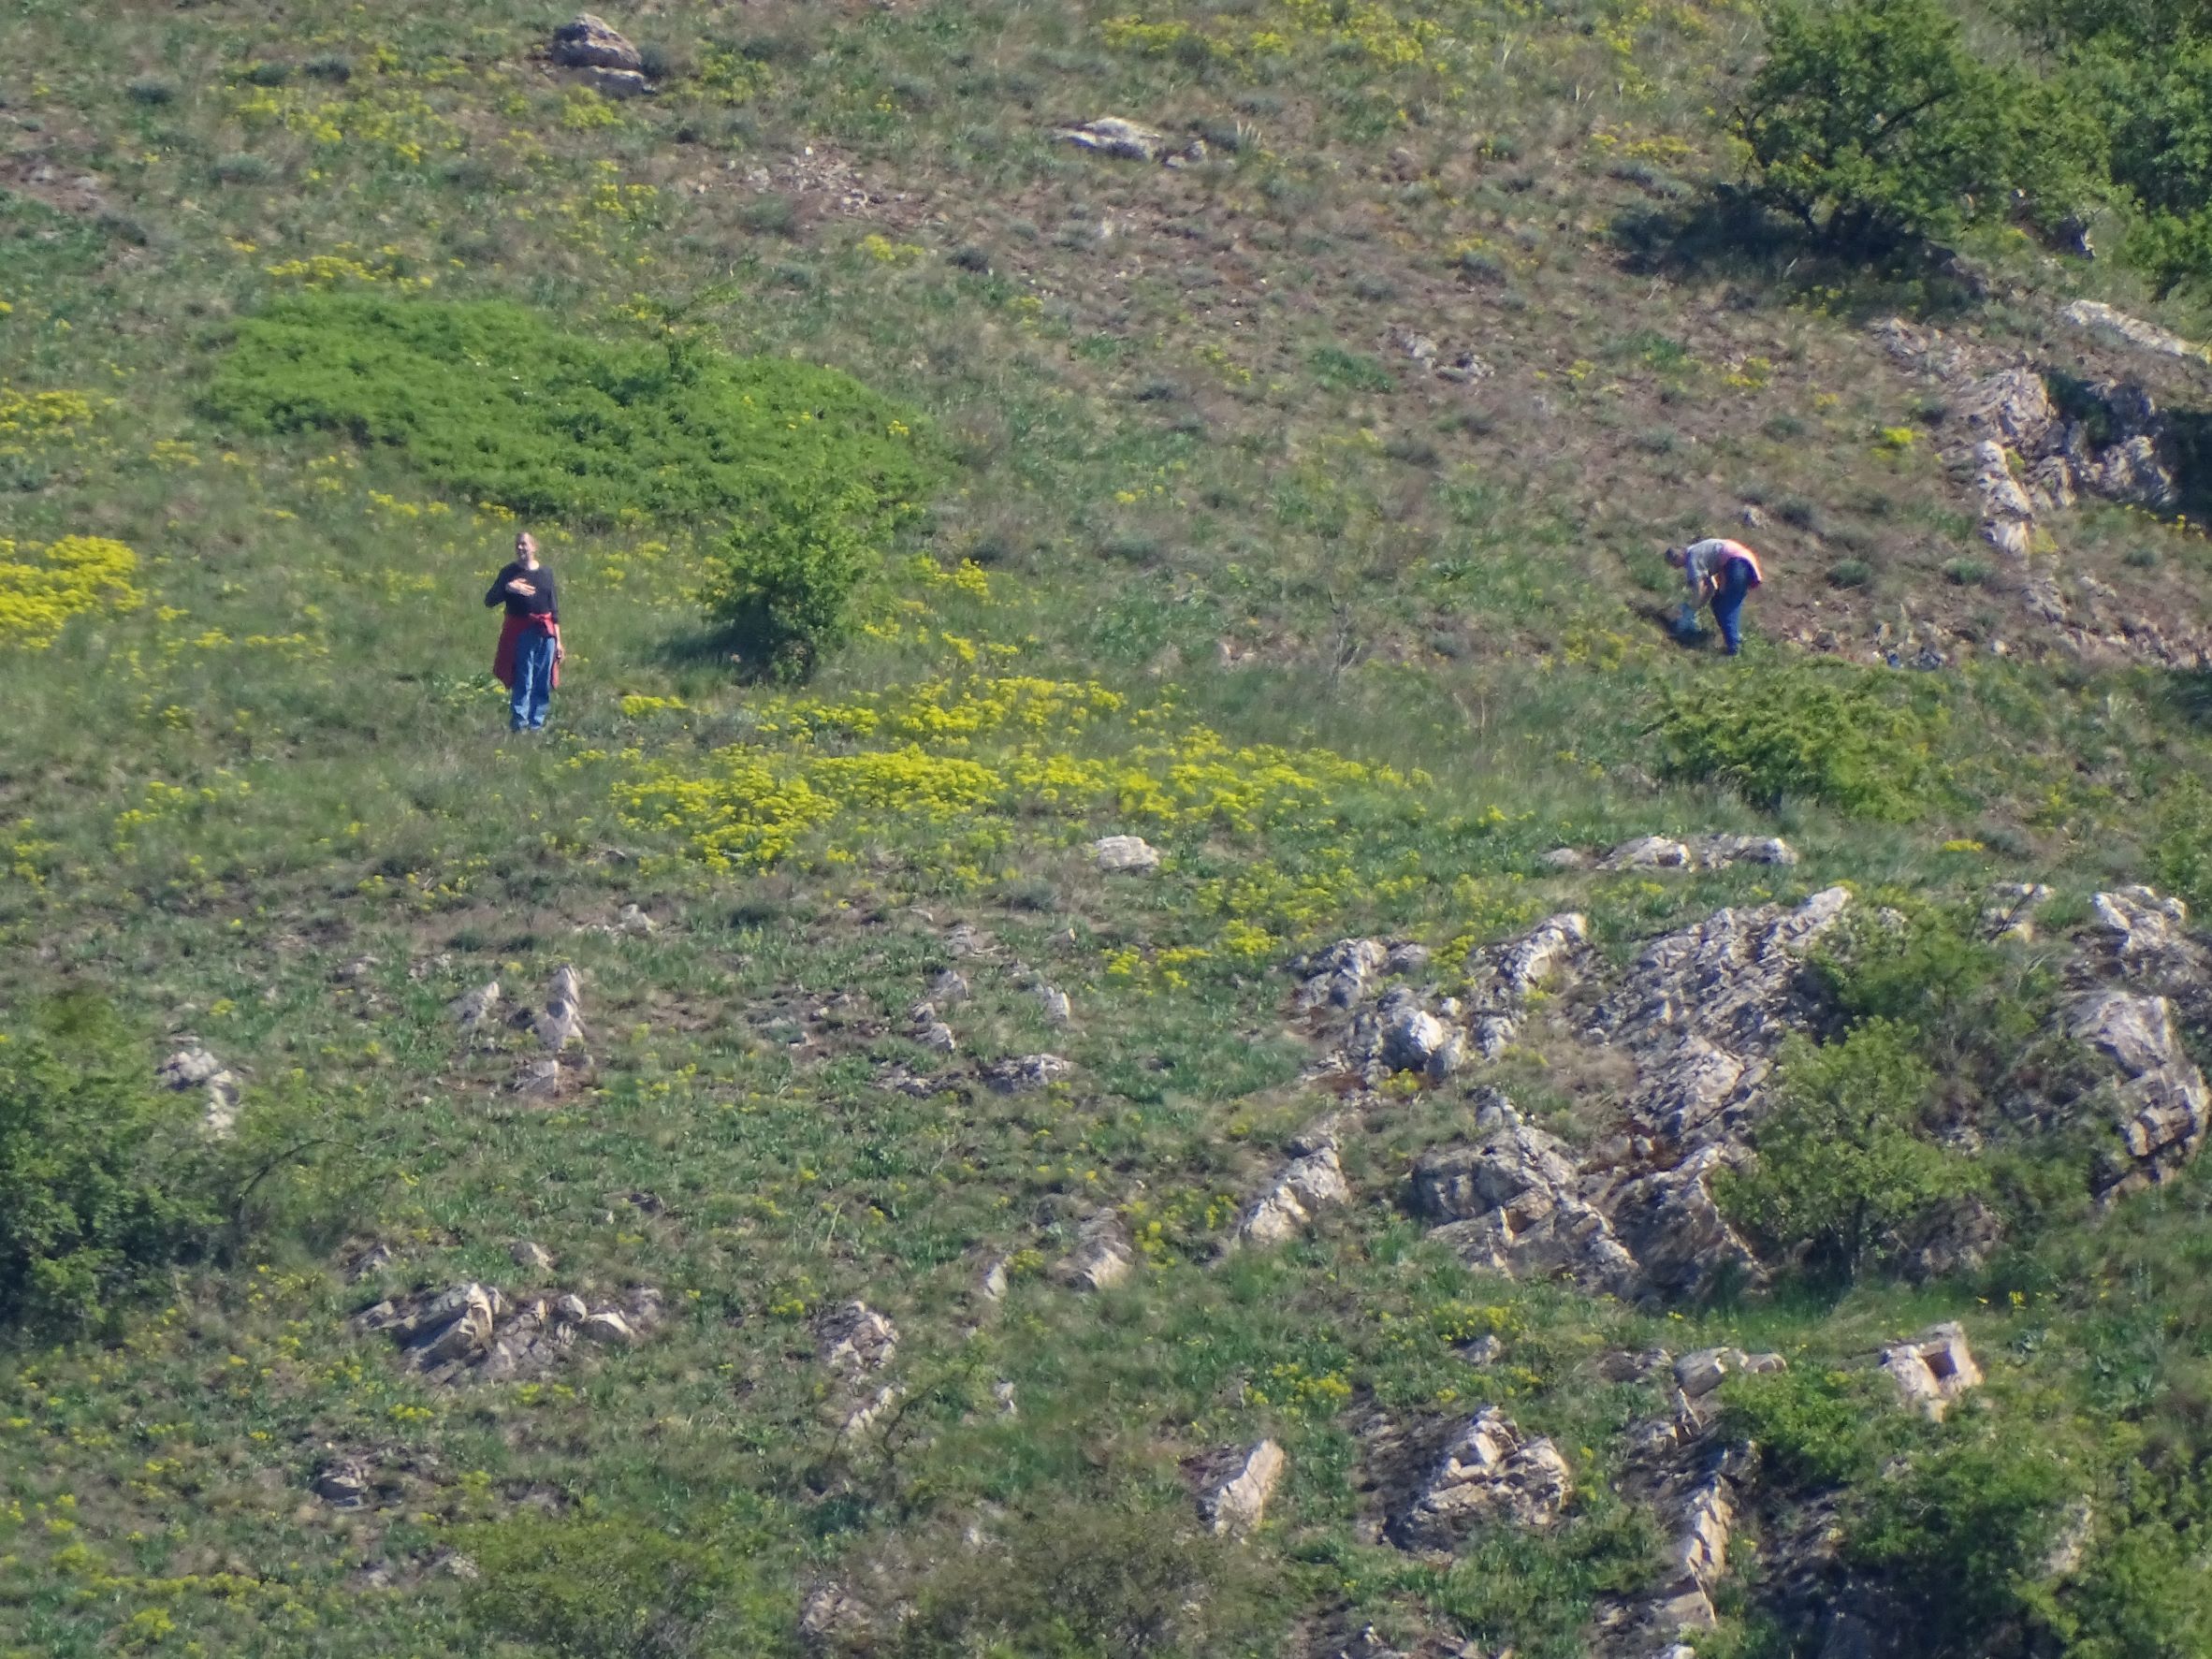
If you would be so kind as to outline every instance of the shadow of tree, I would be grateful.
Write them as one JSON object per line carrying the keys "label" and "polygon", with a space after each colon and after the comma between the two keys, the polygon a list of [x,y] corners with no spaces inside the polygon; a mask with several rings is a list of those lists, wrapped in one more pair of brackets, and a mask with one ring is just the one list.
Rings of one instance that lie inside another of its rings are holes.
{"label": "shadow of tree", "polygon": [[1983,303],[1987,290],[1978,274],[1952,250],[1916,239],[1839,242],[1776,211],[1740,185],[1721,184],[1685,204],[1637,207],[1616,217],[1609,230],[1631,272],[1678,281],[1736,281],[1791,300],[1815,300],[1825,309],[1856,322],[1899,313],[1924,318],[1954,317]]}

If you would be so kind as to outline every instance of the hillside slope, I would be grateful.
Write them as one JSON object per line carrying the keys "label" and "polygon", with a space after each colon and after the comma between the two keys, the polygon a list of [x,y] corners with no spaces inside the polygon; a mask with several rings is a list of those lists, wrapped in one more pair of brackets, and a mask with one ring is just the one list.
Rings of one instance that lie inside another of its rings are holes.
{"label": "hillside slope", "polygon": [[[0,23],[0,1654],[1184,1655],[2188,1654],[2209,1651],[2205,1136],[2212,808],[2201,320],[2013,230],[1871,270],[1799,243],[1743,205],[1723,113],[1760,47],[1754,10],[1683,0],[667,6],[614,16],[637,68],[558,63],[557,15],[497,0],[347,9],[220,0],[175,10],[25,0]],[[797,682],[702,614],[733,517],[865,498],[874,559],[851,636]],[[509,738],[483,589],[526,526],[559,575],[568,659],[544,738]],[[1746,537],[1767,561],[1740,660],[1674,639],[1670,542]]]}

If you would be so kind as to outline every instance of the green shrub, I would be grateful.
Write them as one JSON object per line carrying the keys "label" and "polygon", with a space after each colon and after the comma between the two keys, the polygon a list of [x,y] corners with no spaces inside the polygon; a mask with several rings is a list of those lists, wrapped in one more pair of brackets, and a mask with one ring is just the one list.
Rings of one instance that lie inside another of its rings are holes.
{"label": "green shrub", "polygon": [[1845,1554],[1855,1566],[1876,1574],[1899,1602],[1899,1626],[1914,1630],[1914,1652],[1936,1656],[1989,1653],[2002,1632],[2028,1614],[2028,1592],[2040,1578],[2069,1508],[2085,1484],[2052,1437],[2018,1424],[1988,1427],[1973,1424],[1870,1486],[1860,1516],[1846,1529]]}
{"label": "green shrub", "polygon": [[1267,1565],[1256,1552],[1196,1529],[1186,1521],[1106,1502],[1067,1499],[1018,1520],[1005,1550],[957,1551],[921,1584],[913,1616],[875,1651],[902,1659],[967,1659],[970,1655],[1019,1654],[1039,1659],[1168,1659],[1277,1651],[1256,1638],[1278,1622]]}
{"label": "green shrub", "polygon": [[1830,566],[1826,577],[1832,587],[1846,589],[1867,587],[1872,582],[1874,575],[1872,567],[1867,560],[1852,558],[1840,560]]}
{"label": "green shrub", "polygon": [[1864,1372],[1830,1371],[1808,1367],[1769,1374],[1731,1375],[1723,1383],[1722,1401],[1730,1433],[1757,1446],[1764,1463],[1778,1479],[1794,1487],[1815,1489],[1842,1485],[1872,1470],[1882,1451],[1877,1433],[1884,1424],[1880,1382]]}
{"label": "green shrub", "polygon": [[2057,100],[2026,77],[1991,65],[1972,48],[1957,10],[1943,0],[1783,0],[1769,13],[1768,54],[1748,90],[1735,124],[1748,149],[1761,196],[1839,244],[1890,241],[1907,235],[1946,235],[1964,223],[2009,211],[2016,187],[2045,197],[2044,211],[2062,213],[2094,146],[2094,137]]}
{"label": "green shrub", "polygon": [[1955,586],[1972,587],[1986,585],[1992,575],[1992,567],[1985,560],[1968,557],[1950,560],[1942,567],[1944,579]]}
{"label": "green shrub", "polygon": [[706,596],[709,615],[739,637],[743,650],[776,677],[797,678],[809,672],[822,651],[843,641],[850,634],[853,594],[880,560],[869,529],[881,519],[874,497],[859,488],[832,498],[778,481],[762,480],[758,495],[720,547]]}
{"label": "green shrub", "polygon": [[636,515],[694,519],[757,509],[765,487],[842,493],[865,488],[886,513],[896,513],[928,493],[940,469],[914,415],[839,372],[781,358],[739,358],[648,339],[607,339],[563,331],[543,314],[505,302],[446,303],[364,295],[308,294],[280,300],[239,327],[235,344],[215,371],[206,401],[215,415],[250,433],[327,430],[398,448],[428,477],[473,500],[587,523]]}
{"label": "green shrub", "polygon": [[1855,816],[1899,820],[1916,816],[1933,775],[1929,753],[1934,733],[1931,720],[1897,702],[1884,679],[1870,673],[1821,663],[1709,679],[1666,693],[1656,733],[1662,745],[1661,766],[1670,778],[1723,784],[1769,810],[1795,797],[1826,802]]}
{"label": "green shrub", "polygon": [[2153,855],[2154,875],[2161,888],[2180,897],[2201,914],[2212,914],[2212,791],[2193,776],[2184,775],[2168,782],[2160,793]]}
{"label": "green shrub", "polygon": [[1972,1162],[1931,1142],[1920,1131],[1920,1117],[1934,1090],[1936,1076],[1920,1058],[1909,1029],[1887,1021],[1874,1019],[1855,1027],[1841,1042],[1817,1048],[1799,1037],[1783,1051],[1777,1103],[1754,1130],[1755,1168],[1724,1174],[1716,1192],[1724,1212],[1771,1249],[1802,1254],[1809,1270],[1846,1281],[1885,1252],[1902,1230],[1941,1203],[1974,1189],[1980,1177]]}
{"label": "green shrub", "polygon": [[210,1246],[222,1218],[212,1195],[211,1155],[197,1133],[198,1100],[154,1091],[146,1062],[102,1006],[71,1003],[54,1010],[46,1030],[0,1035],[0,1323],[60,1330],[98,1324],[147,1277]]}
{"label": "green shrub", "polygon": [[502,1521],[457,1530],[451,1540],[481,1573],[468,1598],[470,1618],[487,1630],[539,1645],[541,1652],[581,1659],[679,1659],[748,1651],[741,1638],[748,1629],[762,1635],[769,1621],[745,1569],[746,1552],[670,1535],[648,1521],[517,1514]]}

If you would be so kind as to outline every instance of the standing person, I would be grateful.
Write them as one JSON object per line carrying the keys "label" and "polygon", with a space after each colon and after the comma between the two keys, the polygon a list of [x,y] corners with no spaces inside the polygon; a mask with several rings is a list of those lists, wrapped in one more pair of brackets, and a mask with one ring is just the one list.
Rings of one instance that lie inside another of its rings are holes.
{"label": "standing person", "polygon": [[1693,636],[1697,610],[1710,600],[1728,656],[1738,655],[1740,648],[1740,612],[1749,591],[1764,583],[1756,555],[1747,546],[1732,540],[1712,537],[1683,548],[1668,547],[1664,555],[1668,564],[1683,572],[1689,591],[1677,622],[1678,636]]}
{"label": "standing person", "polygon": [[484,599],[487,607],[505,603],[505,618],[495,655],[494,675],[511,692],[511,731],[542,731],[565,649],[560,637],[556,584],[553,573],[538,560],[535,539],[526,531],[517,535],[514,560],[498,573]]}

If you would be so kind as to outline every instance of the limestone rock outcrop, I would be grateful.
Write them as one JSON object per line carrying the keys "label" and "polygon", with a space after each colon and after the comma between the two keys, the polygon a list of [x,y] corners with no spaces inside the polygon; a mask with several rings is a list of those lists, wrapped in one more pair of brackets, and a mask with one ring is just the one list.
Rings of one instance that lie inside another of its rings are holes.
{"label": "limestone rock outcrop", "polygon": [[1448,1550],[1477,1525],[1504,1522],[1529,1529],[1545,1529],[1558,1520],[1571,1492],[1570,1469],[1550,1438],[1525,1436],[1502,1410],[1492,1406],[1477,1414],[1452,1435],[1438,1462],[1404,1508],[1389,1522],[1388,1536],[1401,1548],[1411,1550]]}

